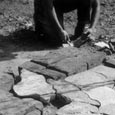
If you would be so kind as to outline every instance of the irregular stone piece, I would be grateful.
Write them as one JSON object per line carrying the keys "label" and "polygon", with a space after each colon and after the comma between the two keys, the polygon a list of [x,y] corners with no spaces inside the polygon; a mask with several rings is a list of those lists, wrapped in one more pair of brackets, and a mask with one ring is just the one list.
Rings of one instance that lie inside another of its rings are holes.
{"label": "irregular stone piece", "polygon": [[22,69],[26,69],[33,72],[44,75],[45,77],[55,79],[56,80],[60,78],[65,78],[66,76],[66,74],[59,71],[53,70],[54,69],[49,69],[46,67],[42,65],[34,63],[35,62],[26,62],[19,67],[20,69],[19,68],[20,71],[19,72],[20,74]]}
{"label": "irregular stone piece", "polygon": [[96,67],[92,69],[91,70],[91,71],[102,74],[103,76],[109,80],[111,80],[115,79],[115,69],[113,68],[102,65]]}
{"label": "irregular stone piece", "polygon": [[[28,61],[19,66],[19,68],[20,70],[23,69],[23,68],[29,70],[31,70],[32,72],[32,70],[37,72],[38,70],[38,72],[43,70],[47,68],[46,67],[42,65],[34,63],[30,61]],[[19,73],[20,72],[22,71],[19,71]]]}
{"label": "irregular stone piece", "polygon": [[71,103],[67,105],[66,105],[58,110],[56,114],[57,115],[95,115],[90,113],[98,113],[98,108],[89,104],[83,103],[73,102]]}
{"label": "irregular stone piece", "polygon": [[43,109],[43,105],[40,101],[36,100],[38,101],[28,98],[24,99],[20,99],[16,97],[12,96],[14,95],[10,93],[9,92],[4,90],[0,90],[0,114],[3,115],[25,115],[25,114],[30,112],[34,110],[38,110],[39,111]]}
{"label": "irregular stone piece", "polygon": [[56,53],[49,53],[49,54],[44,57],[45,58],[41,57],[37,57],[32,59],[32,63],[33,62],[43,65],[49,65],[55,63],[64,59],[68,57],[67,56],[58,54],[56,56]]}
{"label": "irregular stone piece", "polygon": [[66,78],[65,80],[69,82],[78,86],[81,86],[81,88],[88,88],[86,87],[92,88],[95,82],[95,85],[97,83],[106,81],[105,77],[103,75],[93,72],[89,70],[90,71],[87,71],[73,75]]}
{"label": "irregular stone piece", "polygon": [[14,83],[13,75],[12,77],[10,74],[4,73],[0,73],[0,89],[8,91],[10,91]]}
{"label": "irregular stone piece", "polygon": [[3,90],[0,89],[0,103],[4,101],[8,101],[12,99],[13,97],[13,95],[7,91]]}
{"label": "irregular stone piece", "polygon": [[70,92],[75,91],[79,91],[80,90],[79,87],[78,87],[73,84],[66,82],[68,81],[62,80],[57,80],[59,81],[51,80],[51,78],[48,82],[52,85],[53,85],[53,86],[57,93],[63,93],[61,94]]}
{"label": "irregular stone piece", "polygon": [[100,113],[104,115],[115,115],[115,104],[110,104],[99,108]]}
{"label": "irregular stone piece", "polygon": [[49,68],[55,70],[59,71],[63,73],[63,72],[69,75],[71,75],[88,69],[100,64],[103,60],[105,57],[104,53],[100,52],[99,52],[94,49],[91,50],[91,48],[87,49],[83,48],[79,49],[79,50],[75,48],[70,48],[70,47],[68,48],[64,48],[57,50],[55,50],[51,52],[44,57],[38,57],[33,59],[32,62],[34,62],[38,64],[40,64],[46,66],[49,70]]}
{"label": "irregular stone piece", "polygon": [[[23,70],[22,74],[21,75],[21,82],[19,82],[16,86],[15,84],[13,88],[15,92],[15,93],[20,96],[26,96],[38,94],[39,96],[55,93],[55,92],[52,88],[52,86],[45,82],[47,81],[45,80],[44,76],[36,74],[37,73],[30,72],[26,70]],[[50,99],[50,96],[49,97]]]}
{"label": "irregular stone piece", "polygon": [[94,105],[99,107],[100,105],[101,104],[97,101],[90,98],[85,92],[81,91],[77,91],[69,92],[68,90],[68,93],[61,94],[64,96],[70,99],[72,100],[70,101],[80,102],[89,104]]}
{"label": "irregular stone piece", "polygon": [[14,99],[9,101],[5,101],[1,103],[0,104],[0,114],[5,115],[25,115],[25,114],[30,112],[34,110],[39,110],[43,109],[43,106],[41,102],[33,100],[34,99],[21,99],[23,100],[19,99],[15,98],[17,99]]}
{"label": "irregular stone piece", "polygon": [[55,107],[51,106],[46,106],[48,107],[43,108],[43,114],[41,115],[56,115],[56,113],[57,109]]}
{"label": "irregular stone piece", "polygon": [[58,81],[50,80],[49,82],[51,83],[56,90],[57,93],[62,95],[63,97],[67,97],[65,98],[72,100],[70,101],[75,101],[80,102],[89,103],[93,105],[100,106],[100,103],[98,101],[94,100],[93,100],[90,98],[89,97],[85,92],[81,91],[80,91],[79,87],[78,87],[73,84],[69,83],[65,81],[60,80]]}
{"label": "irregular stone piece", "polygon": [[39,110],[35,110],[33,111],[32,111],[26,114],[27,115],[41,115],[41,112]]}
{"label": "irregular stone piece", "polygon": [[84,62],[82,58],[80,57],[82,56],[76,56],[78,57],[74,57],[66,58],[56,63],[48,65],[50,66],[48,67],[52,67],[58,70],[60,70],[68,73],[68,75],[70,75],[83,71],[87,70],[87,66],[86,62]]}
{"label": "irregular stone piece", "polygon": [[115,91],[112,89],[108,87],[104,86],[105,87],[100,87],[92,89],[88,91],[85,92],[91,97],[89,98],[91,98],[100,102],[101,103],[101,107],[111,104],[115,104]]}
{"label": "irregular stone piece", "polygon": [[115,58],[109,58],[109,59],[104,62],[104,63],[106,66],[115,68]]}

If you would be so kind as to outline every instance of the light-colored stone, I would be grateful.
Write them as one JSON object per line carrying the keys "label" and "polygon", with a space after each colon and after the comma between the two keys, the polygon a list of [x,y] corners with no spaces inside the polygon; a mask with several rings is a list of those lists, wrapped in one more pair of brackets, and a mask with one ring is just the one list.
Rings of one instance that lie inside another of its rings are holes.
{"label": "light-colored stone", "polygon": [[43,111],[42,115],[56,115],[57,108],[56,108],[52,106],[48,106],[44,108],[43,107]]}
{"label": "light-colored stone", "polygon": [[100,87],[92,89],[88,91],[85,92],[91,97],[89,98],[91,98],[100,102],[101,103],[101,107],[111,104],[115,104],[115,91],[112,89],[108,87],[104,86],[105,87]]}
{"label": "light-colored stone", "polygon": [[101,106],[99,110],[101,114],[102,113],[104,115],[115,115],[115,104],[109,104],[111,105],[107,105],[102,107]]}
{"label": "light-colored stone", "polygon": [[45,94],[55,93],[55,91],[53,90],[51,85],[47,83],[44,77],[44,76],[36,74],[37,73],[30,72],[26,70],[23,70],[22,74],[21,75],[21,83],[20,81],[17,85],[16,84],[13,88],[17,95],[22,96],[27,96],[37,94],[41,96]]}
{"label": "light-colored stone", "polygon": [[89,104],[83,103],[73,102],[71,103],[67,105],[66,105],[58,110],[56,114],[57,115],[93,115],[90,113],[98,113],[98,108]]}
{"label": "light-colored stone", "polygon": [[102,74],[104,76],[106,76],[104,77],[110,80],[111,80],[115,79],[115,69],[113,68],[102,65],[96,67],[92,69],[91,70],[91,71]]}
{"label": "light-colored stone", "polygon": [[81,91],[72,91],[74,92],[70,92],[63,94],[62,95],[70,99],[72,100],[70,101],[80,102],[89,104],[97,106],[100,106],[100,103],[97,101],[90,98],[85,92]]}
{"label": "light-colored stone", "polygon": [[102,82],[106,81],[106,80],[103,75],[93,72],[89,70],[81,73],[76,74],[66,78],[65,80],[72,83],[78,85],[76,86],[83,85],[88,85],[92,84],[93,85],[95,83]]}
{"label": "light-colored stone", "polygon": [[41,112],[39,110],[35,110],[33,111],[26,114],[27,115],[41,115]]}
{"label": "light-colored stone", "polygon": [[73,85],[73,84],[66,82],[68,81],[62,80],[57,80],[59,81],[51,80],[51,78],[48,82],[53,85],[53,86],[57,93],[66,93],[74,91],[79,91],[80,90],[79,87]]}
{"label": "light-colored stone", "polygon": [[100,103],[98,101],[94,100],[93,100],[90,98],[89,97],[85,92],[81,91],[80,90],[78,87],[73,84],[66,82],[68,81],[60,80],[56,81],[52,80],[49,80],[49,83],[53,85],[53,87],[57,90],[55,91],[68,99],[72,101],[82,102],[87,103],[98,106],[100,106]]}

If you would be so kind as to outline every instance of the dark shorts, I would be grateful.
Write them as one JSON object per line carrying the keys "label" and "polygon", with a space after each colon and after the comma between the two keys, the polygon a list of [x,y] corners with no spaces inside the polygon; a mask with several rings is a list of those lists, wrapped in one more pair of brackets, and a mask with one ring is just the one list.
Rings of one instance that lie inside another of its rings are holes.
{"label": "dark shorts", "polygon": [[56,9],[57,10],[63,13],[66,13],[71,11],[77,9],[78,13],[78,20],[81,21],[87,20],[88,22],[90,19],[90,6],[90,1],[87,0],[87,2],[89,2],[89,3],[84,3],[83,4],[82,0],[81,1],[80,3],[79,0],[54,0],[54,6]]}

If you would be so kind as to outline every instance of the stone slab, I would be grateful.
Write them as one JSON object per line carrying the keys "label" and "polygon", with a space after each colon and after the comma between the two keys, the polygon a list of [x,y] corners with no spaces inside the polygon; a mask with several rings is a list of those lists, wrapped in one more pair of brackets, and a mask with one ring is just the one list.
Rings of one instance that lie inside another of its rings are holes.
{"label": "stone slab", "polygon": [[63,49],[56,50],[51,52],[44,57],[37,57],[32,60],[32,62],[46,66],[48,67],[46,68],[53,68],[51,69],[67,73],[69,75],[70,75],[86,70],[91,68],[102,63],[103,59],[105,58],[105,54],[103,52],[99,52],[94,49],[93,50],[89,49],[87,49],[83,48],[78,50],[77,48],[61,48]]}
{"label": "stone slab", "polygon": [[98,85],[98,83],[106,81],[106,78],[102,75],[92,71],[88,70],[89,71],[86,71],[73,75],[66,78],[65,81],[67,81],[80,87],[84,89],[87,88],[85,89],[89,88],[92,88],[96,86],[97,83]]}
{"label": "stone slab", "polygon": [[109,67],[115,68],[115,58],[111,57],[111,58],[105,60],[107,61],[104,61],[104,64]]}
{"label": "stone slab", "polygon": [[112,89],[108,87],[104,86],[105,87],[100,87],[92,89],[88,91],[85,92],[91,97],[89,98],[91,98],[100,102],[101,103],[101,107],[111,104],[115,104],[115,91]]}
{"label": "stone slab", "polygon": [[57,62],[62,60],[68,57],[68,56],[63,55],[54,53],[49,53],[49,54],[44,57],[45,58],[41,57],[36,57],[31,60],[33,62],[38,63],[36,64],[46,65],[46,66]]}
{"label": "stone slab", "polygon": [[79,91],[80,90],[79,87],[76,86],[72,84],[67,82],[64,80],[57,80],[59,81],[51,80],[52,79],[48,80],[48,83],[50,83],[56,91],[56,93],[60,93],[58,94],[62,93],[60,94],[65,94],[69,92],[75,91]]}
{"label": "stone slab", "polygon": [[14,79],[13,76],[7,73],[0,73],[0,88],[1,90],[10,91],[11,90],[14,83]]}
{"label": "stone slab", "polygon": [[20,99],[16,97],[12,96],[14,95],[4,90],[0,90],[0,114],[3,115],[25,115],[25,114],[30,112],[31,114],[31,111],[35,110],[39,110],[39,113],[43,108],[43,104],[39,101],[34,100],[29,98],[24,99]]}
{"label": "stone slab", "polygon": [[26,62],[20,66],[19,67],[19,72],[20,74],[22,69],[26,69],[32,72],[33,72],[44,75],[46,78],[51,78],[56,80],[62,78],[60,79],[64,79],[66,76],[66,74],[56,70],[50,69],[49,69],[46,67],[42,65],[38,64],[35,63],[30,61],[31,62]]}
{"label": "stone slab", "polygon": [[[43,96],[47,101],[47,98],[50,99],[50,94],[55,93],[55,92],[50,84],[47,83],[44,77],[44,76],[38,74],[25,70],[24,69],[21,75],[21,80],[18,84],[14,85],[13,90],[14,88],[15,93],[19,96],[28,96],[37,95],[42,97]],[[42,95],[46,95],[46,97],[44,96]]]}
{"label": "stone slab", "polygon": [[34,110],[30,112],[25,115],[41,115],[41,112],[38,110]]}
{"label": "stone slab", "polygon": [[7,101],[9,102],[0,103],[0,113],[3,115],[26,115],[24,114],[28,113],[32,111],[32,109],[37,109],[35,110],[39,109],[39,110],[43,108],[42,102],[41,104],[39,101],[36,101],[32,99],[25,99],[21,100],[17,99],[18,100]]}
{"label": "stone slab", "polygon": [[105,76],[106,79],[110,80],[114,80],[115,78],[115,69],[113,68],[102,65],[100,65],[96,67],[89,70],[100,74],[103,74],[101,75]]}
{"label": "stone slab", "polygon": [[100,106],[100,102],[90,98],[85,92],[81,91],[75,91],[71,92],[70,90],[70,92],[62,94],[64,96],[68,98],[72,101],[74,102],[78,102],[85,103],[97,106],[99,107]]}
{"label": "stone slab", "polygon": [[67,58],[56,63],[51,64],[47,67],[51,67],[56,69],[57,70],[63,71],[67,73],[68,75],[68,76],[73,74],[81,72],[87,70],[87,64],[82,58],[82,56],[77,56],[79,57],[73,57]]}
{"label": "stone slab", "polygon": [[52,106],[46,106],[48,107],[44,107],[43,110],[42,115],[56,115],[57,108]]}
{"label": "stone slab", "polygon": [[58,81],[50,80],[49,83],[53,85],[53,86],[56,91],[56,93],[60,94],[61,96],[66,97],[66,99],[73,101],[86,103],[98,106],[100,106],[100,103],[97,101],[90,98],[85,92],[81,91],[80,91],[79,87],[75,86],[75,85],[65,81],[60,80]]}
{"label": "stone slab", "polygon": [[91,113],[98,113],[98,108],[89,104],[83,103],[73,102],[71,103],[67,105],[66,105],[58,110],[56,114],[57,115],[95,115]]}
{"label": "stone slab", "polygon": [[99,110],[101,114],[110,115],[115,115],[115,104],[110,104],[99,108]]}

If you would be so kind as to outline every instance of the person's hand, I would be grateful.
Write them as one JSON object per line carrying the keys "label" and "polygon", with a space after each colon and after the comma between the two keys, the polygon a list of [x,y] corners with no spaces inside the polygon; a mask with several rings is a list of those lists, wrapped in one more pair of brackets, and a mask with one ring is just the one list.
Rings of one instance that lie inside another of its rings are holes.
{"label": "person's hand", "polygon": [[84,34],[88,34],[86,33],[90,34],[94,34],[92,33],[96,32],[96,29],[92,28],[87,28],[84,30]]}
{"label": "person's hand", "polygon": [[63,29],[61,36],[61,38],[63,42],[67,42],[70,41],[69,34],[64,30]]}
{"label": "person's hand", "polygon": [[94,42],[95,38],[96,29],[92,28],[87,28],[86,30],[85,28],[84,34],[87,34],[87,37],[92,40],[93,40]]}

